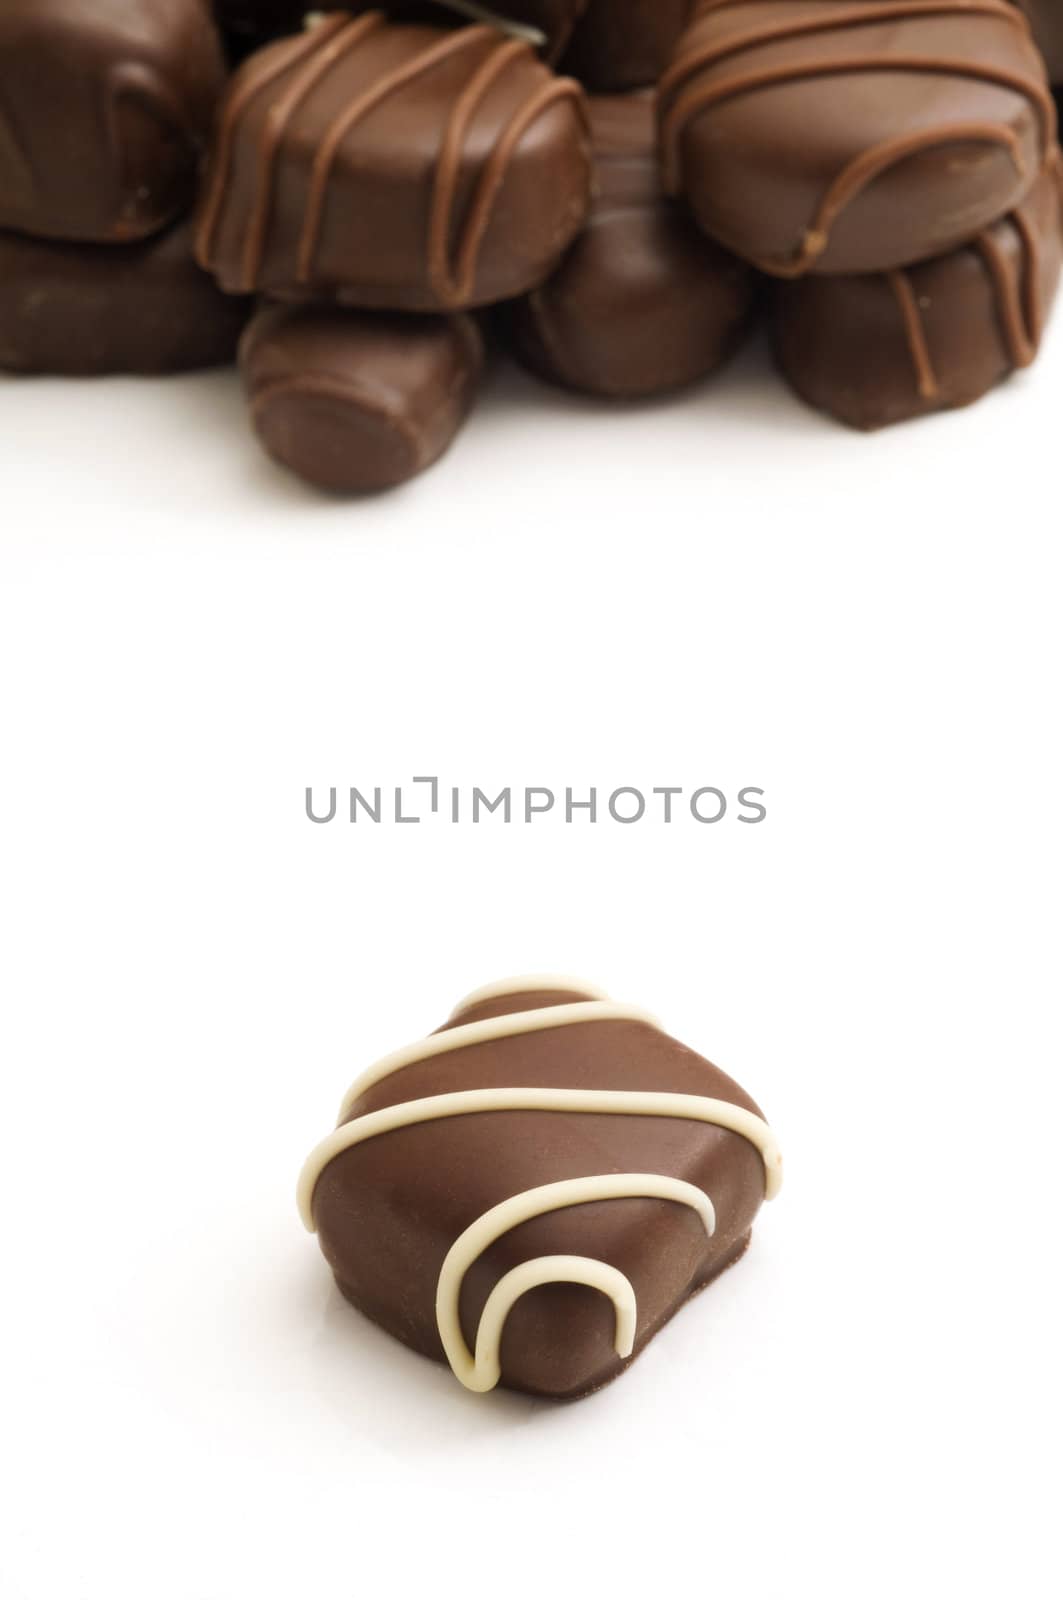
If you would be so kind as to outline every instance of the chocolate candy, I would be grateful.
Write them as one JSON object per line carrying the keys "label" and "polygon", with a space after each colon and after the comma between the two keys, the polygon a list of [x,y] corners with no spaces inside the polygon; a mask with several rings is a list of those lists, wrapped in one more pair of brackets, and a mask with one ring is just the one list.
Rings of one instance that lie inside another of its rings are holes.
{"label": "chocolate candy", "polygon": [[586,14],[575,30],[569,51],[563,59],[563,69],[575,75],[597,92],[612,92],[654,85],[670,61],[678,40],[691,17],[696,0],[590,0]]}
{"label": "chocolate candy", "polygon": [[497,1384],[556,1399],[582,1396],[614,1378],[689,1298],[742,1254],[762,1200],[776,1193],[782,1176],[778,1145],[751,1098],[718,1069],[669,1037],[644,1013],[565,979],[530,979],[501,984],[467,997],[439,1032],[373,1066],[347,1093],[337,1129],[311,1155],[302,1173],[298,1202],[345,1296],[374,1321],[423,1355],[446,1360],[465,1387],[483,1393]]}
{"label": "chocolate candy", "polygon": [[120,242],[149,236],[186,210],[194,196],[197,171],[225,74],[220,38],[204,0],[0,0],[0,228],[71,241]]}
{"label": "chocolate candy", "polygon": [[858,428],[871,429],[975,401],[1008,374],[1033,362],[1059,278],[1063,244],[1059,160],[1049,166],[1017,211],[979,236],[971,245],[932,261],[884,275],[814,277],[778,286],[774,298],[775,345],[780,366],[792,385],[809,403]]}
{"label": "chocolate candy", "polygon": [[256,433],[272,458],[313,485],[335,493],[369,493],[396,486],[432,465],[447,450],[472,407],[483,364],[483,342],[474,321],[466,316],[414,317],[323,308],[276,306],[263,311],[251,322],[241,348],[240,360]]}
{"label": "chocolate candy", "polygon": [[1055,110],[1025,19],[1007,0],[705,0],[660,88],[662,140],[669,186],[684,193],[705,231],[766,272],[789,278],[810,271],[841,273],[887,270],[944,253],[967,241],[1019,203],[1055,142]]}
{"label": "chocolate candy", "polygon": [[390,24],[377,12],[352,20],[343,13],[325,18],[307,33],[261,50],[236,74],[223,113],[200,220],[198,256],[227,290],[337,299],[348,305],[422,311],[468,308],[521,294],[545,279],[583,223],[589,202],[590,173],[584,101],[576,83],[556,78],[528,46],[486,26],[449,30]]}
{"label": "chocolate candy", "polygon": [[734,348],[747,322],[753,296],[753,272],[700,234],[688,217],[663,194],[659,172],[651,95],[591,98],[590,105],[595,163],[595,198],[586,230],[547,283],[513,306],[508,321],[516,352],[527,365],[546,378],[590,394],[624,398],[653,395],[698,381],[720,365]]}
{"label": "chocolate candy", "polygon": [[1045,58],[1050,81],[1056,85],[1063,84],[1063,5],[1060,0],[1017,0],[1029,19],[1035,42]]}
{"label": "chocolate candy", "polygon": [[116,373],[161,374],[226,364],[234,359],[237,343],[248,312],[248,302],[223,295],[193,260],[190,224],[186,223],[140,244],[116,246],[55,243],[9,233],[0,234],[0,369],[14,372],[87,376]]}

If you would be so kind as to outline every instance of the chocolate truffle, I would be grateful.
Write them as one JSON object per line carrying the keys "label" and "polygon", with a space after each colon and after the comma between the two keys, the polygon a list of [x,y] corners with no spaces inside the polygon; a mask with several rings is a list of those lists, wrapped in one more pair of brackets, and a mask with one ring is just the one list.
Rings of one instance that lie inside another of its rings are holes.
{"label": "chocolate truffle", "polygon": [[855,427],[871,429],[972,402],[1013,371],[1033,362],[1059,279],[1063,240],[1059,161],[1053,162],[1015,213],[981,234],[971,245],[938,259],[884,275],[816,277],[778,285],[774,297],[774,338],[779,366],[797,392],[814,406]]}
{"label": "chocolate truffle", "polygon": [[753,296],[753,271],[703,236],[685,213],[664,195],[659,175],[652,96],[592,97],[590,106],[595,166],[595,197],[587,227],[550,280],[511,307],[507,320],[515,351],[530,368],[547,379],[593,395],[620,398],[646,397],[688,385],[708,375],[730,355],[748,322]]}
{"label": "chocolate truffle", "polygon": [[352,20],[343,13],[325,18],[304,34],[268,47],[248,60],[235,76],[225,105],[200,217],[198,256],[229,291],[336,299],[346,304],[409,311],[465,309],[522,294],[547,277],[581,226],[588,208],[590,175],[585,103],[576,83],[555,77],[528,46],[488,26],[450,29],[390,24],[377,12]]}
{"label": "chocolate truffle", "polygon": [[1055,110],[1025,18],[1006,0],[774,0],[705,0],[661,86],[661,131],[668,184],[683,192],[705,231],[766,272],[789,278],[810,271],[842,273],[885,270],[940,255],[970,239],[1019,204],[1055,141]]}
{"label": "chocolate truffle", "polygon": [[224,81],[225,70],[220,38],[205,0],[0,0],[0,228],[56,239],[108,243],[140,239],[160,229],[187,209],[194,197],[198,165]]}
{"label": "chocolate truffle", "polygon": [[275,306],[259,313],[248,328],[239,353],[254,429],[271,458],[317,487],[339,494],[375,492],[399,485],[432,465],[449,447],[472,407],[483,365],[483,342],[474,321],[465,315],[423,317],[311,307]]}
{"label": "chocolate truffle", "polygon": [[238,340],[249,310],[248,302],[223,295],[194,262],[190,224],[186,222],[143,243],[117,246],[56,243],[9,233],[0,234],[0,369],[20,373],[90,376],[118,373],[164,374],[226,364],[234,360]]}
{"label": "chocolate truffle", "polygon": [[590,0],[584,17],[577,27],[562,65],[597,92],[613,92],[654,85],[670,61],[677,42],[694,11],[694,0]]}
{"label": "chocolate truffle", "polygon": [[566,979],[539,978],[501,983],[464,999],[441,1030],[370,1068],[348,1091],[336,1130],[309,1156],[299,1185],[300,1214],[318,1238],[341,1292],[371,1319],[426,1357],[448,1361],[459,1382],[478,1393],[502,1385],[552,1399],[583,1396],[615,1378],[686,1300],[743,1254],[760,1202],[776,1193],[782,1176],[778,1145],[753,1100],[719,1069],[666,1035],[647,1014]]}

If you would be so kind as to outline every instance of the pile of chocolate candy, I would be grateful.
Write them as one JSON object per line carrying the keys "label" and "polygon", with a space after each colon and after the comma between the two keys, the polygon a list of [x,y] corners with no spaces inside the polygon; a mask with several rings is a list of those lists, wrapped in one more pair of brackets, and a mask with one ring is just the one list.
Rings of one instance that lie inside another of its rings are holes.
{"label": "pile of chocolate candy", "polygon": [[762,311],[782,373],[809,403],[864,429],[971,402],[1035,356],[1063,258],[1063,174],[1051,82],[1063,82],[1063,0],[685,0],[489,0],[408,0],[307,11],[306,0],[0,0],[0,369],[46,373],[167,372],[239,359],[256,434],[273,457],[309,481],[340,493],[375,490],[403,482],[443,454],[476,401],[488,345],[503,344],[542,378],[591,395],[631,400],[691,385],[717,370]]}

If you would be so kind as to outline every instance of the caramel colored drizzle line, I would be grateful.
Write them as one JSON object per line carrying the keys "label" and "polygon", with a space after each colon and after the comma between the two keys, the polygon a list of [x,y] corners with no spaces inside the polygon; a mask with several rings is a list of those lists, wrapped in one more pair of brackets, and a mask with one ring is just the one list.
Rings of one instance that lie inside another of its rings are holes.
{"label": "caramel colored drizzle line", "polygon": [[1022,259],[1017,275],[1013,273],[996,238],[989,232],[983,233],[975,244],[988,273],[993,288],[1000,324],[1013,368],[1022,369],[1032,364],[1039,346],[1042,321],[1039,286],[1040,272],[1040,244],[1028,218],[1018,210],[1008,220],[1018,233]]}
{"label": "caramel colored drizzle line", "polygon": [[[751,30],[735,39],[701,46],[682,56],[662,80],[662,138],[666,187],[675,194],[681,186],[681,141],[692,120],[703,111],[726,100],[761,89],[817,77],[869,71],[907,71],[962,76],[1010,89],[1029,101],[1038,113],[1045,152],[1055,143],[1055,105],[1045,86],[1014,72],[977,63],[921,57],[857,57],[792,64],[734,75],[718,83],[682,90],[697,73],[735,55],[789,39],[894,21],[915,20],[932,16],[971,15],[1004,20],[1029,32],[1027,22],[1015,6],[1002,7],[991,0],[958,0],[951,6],[939,0],[887,0],[886,4],[866,5]],[[831,185],[793,260],[757,263],[778,276],[798,277],[827,249],[830,228],[840,214],[877,175],[897,161],[938,144],[968,141],[996,143],[1006,147],[1018,172],[1024,172],[1020,143],[1012,130],[981,122],[899,137],[855,158]],[[710,5],[700,13],[724,8]]]}
{"label": "caramel colored drizzle line", "polygon": [[554,105],[569,99],[580,114],[585,114],[582,87],[573,79],[561,78],[541,85],[529,101],[513,117],[494,149],[484,170],[469,214],[463,239],[459,247],[447,297],[453,305],[467,300],[473,292],[480,253],[498,195],[503,185],[513,156],[526,132]]}
{"label": "caramel colored drizzle line", "polygon": [[368,1140],[402,1128],[462,1116],[504,1111],[535,1111],[570,1114],[594,1114],[663,1117],[704,1123],[742,1136],[756,1147],[764,1163],[766,1199],[775,1198],[782,1183],[782,1155],[774,1135],[765,1120],[732,1102],[701,1096],[650,1090],[633,1091],[514,1087],[460,1091],[403,1102],[342,1124],[317,1145],[305,1163],[297,1189],[298,1209],[308,1231],[316,1231],[313,1213],[313,1195],[322,1173],[339,1155]]}
{"label": "caramel colored drizzle line", "polygon": [[436,66],[470,47],[498,37],[490,27],[473,27],[450,34],[427,48],[411,60],[393,69],[342,110],[328,129],[316,153],[312,168],[303,228],[297,251],[296,277],[302,285],[312,279],[333,164],[344,140],[357,124],[391,96],[415,81]]}
{"label": "caramel colored drizzle line", "polygon": [[[520,41],[502,39],[473,77],[456,103],[444,134],[433,187],[427,248],[428,278],[439,301],[457,307],[473,294],[479,256],[496,200],[515,151],[527,130],[554,104],[569,98],[581,109],[583,92],[572,79],[555,79],[537,87],[529,100],[514,113],[492,152],[478,184],[452,267],[447,258],[457,196],[462,148],[471,121],[491,87],[510,65],[527,59],[527,46]],[[302,284],[312,282],[333,164],[344,139],[361,120],[390,96],[461,49],[498,37],[492,28],[468,28],[432,47],[384,79],[343,113],[327,134],[315,160],[305,222],[297,257],[297,281]]]}
{"label": "caramel colored drizzle line", "polygon": [[284,134],[302,107],[336,64],[349,55],[372,33],[380,29],[384,20],[379,13],[370,13],[331,36],[294,77],[284,93],[270,106],[264,120],[258,151],[259,168],[254,201],[248,223],[241,269],[241,288],[249,294],[256,287],[267,243],[277,176],[277,162]]}
{"label": "caramel colored drizzle line", "polygon": [[256,96],[321,49],[349,26],[349,20],[344,14],[338,14],[318,23],[304,34],[292,38],[289,48],[279,51],[267,61],[254,61],[246,68],[241,81],[224,105],[218,129],[216,155],[196,239],[196,255],[201,264],[208,268],[212,265],[217,233],[232,165],[236,133],[245,110]]}
{"label": "caramel colored drizzle line", "polygon": [[887,274],[900,315],[914,370],[918,392],[921,398],[930,401],[937,397],[939,388],[929,349],[919,304],[908,273],[895,269]]}
{"label": "caramel colored drizzle line", "polygon": [[[984,231],[970,246],[978,253],[987,272],[1006,349],[1013,368],[1021,369],[1033,364],[1045,326],[1041,286],[1043,249],[1039,233],[1024,209],[1018,209],[1003,220],[1018,234],[1021,258],[1017,273],[1013,271],[992,229]],[[887,274],[900,314],[920,396],[927,400],[935,400],[940,392],[928,346],[926,332],[910,271],[897,270]],[[1051,175],[1059,171],[1059,157],[1052,154],[1045,170]]]}
{"label": "caramel colored drizzle line", "polygon": [[703,1191],[685,1181],[654,1174],[627,1173],[569,1179],[528,1190],[488,1210],[461,1234],[446,1256],[437,1284],[436,1317],[441,1341],[451,1369],[465,1387],[479,1394],[492,1390],[501,1378],[500,1348],[505,1321],[515,1301],[530,1289],[547,1283],[572,1282],[585,1284],[611,1298],[616,1311],[614,1346],[622,1360],[632,1354],[637,1326],[637,1302],[631,1282],[615,1268],[593,1258],[555,1255],[533,1259],[510,1271],[498,1282],[484,1306],[477,1331],[475,1356],[468,1350],[460,1321],[460,1298],[465,1276],[476,1260],[508,1232],[526,1222],[563,1209],[597,1202],[635,1198],[658,1199],[686,1206],[700,1217],[707,1237],[711,1238],[717,1226],[712,1202]]}
{"label": "caramel colored drizzle line", "polygon": [[[892,58],[888,61],[858,57],[777,67],[688,92],[667,112],[664,131],[666,183],[673,192],[679,187],[679,144],[693,117],[716,103],[761,89],[819,77],[868,72],[898,71],[962,76],[1012,90],[1028,99],[1042,114],[1042,131],[1047,151],[1055,137],[1055,109],[1049,92],[1004,69],[914,56]],[[794,257],[753,263],[776,277],[801,277],[828,247],[831,228],[845,209],[881,173],[898,162],[935,146],[964,142],[994,143],[1006,148],[1020,177],[1026,173],[1019,140],[1010,128],[975,122],[917,131],[885,142],[853,159],[830,185]]]}
{"label": "caramel colored drizzle line", "polygon": [[[993,17],[1028,32],[1026,17],[1014,6],[1001,7],[998,0],[921,0],[889,0],[878,5],[865,0],[864,4],[827,14],[803,17],[791,23],[765,25],[731,39],[706,44],[680,56],[662,77],[659,89],[662,98],[675,93],[700,71],[737,54],[794,39],[851,28],[872,26],[885,22],[917,20],[958,15]],[[736,0],[736,3],[749,4],[751,0]]]}
{"label": "caramel colored drizzle line", "polygon": [[444,135],[434,183],[428,235],[427,257],[429,280],[437,296],[445,301],[461,293],[465,263],[460,257],[456,271],[452,271],[448,257],[464,142],[471,122],[491,87],[513,61],[525,57],[521,46],[509,43],[489,56],[472,79],[455,105]]}

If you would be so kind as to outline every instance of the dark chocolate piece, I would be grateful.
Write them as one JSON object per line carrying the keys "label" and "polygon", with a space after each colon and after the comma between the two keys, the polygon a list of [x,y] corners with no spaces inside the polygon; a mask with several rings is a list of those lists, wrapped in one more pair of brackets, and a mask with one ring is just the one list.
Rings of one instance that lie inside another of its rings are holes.
{"label": "dark chocolate piece", "polygon": [[449,30],[390,24],[377,12],[352,20],[344,14],[329,16],[306,33],[259,51],[236,73],[224,110],[200,219],[198,256],[228,291],[334,298],[345,304],[411,311],[462,309],[512,297],[544,281],[582,225],[589,202],[590,173],[585,104],[576,83],[556,78],[528,46],[486,26]]}
{"label": "dark chocolate piece", "polygon": [[471,410],[483,364],[483,341],[473,320],[466,316],[421,317],[310,307],[275,306],[259,313],[248,328],[239,354],[255,431],[271,458],[317,487],[339,494],[375,492],[401,484],[435,463],[449,447]]}
{"label": "dark chocolate piece", "polygon": [[705,231],[763,270],[786,278],[810,271],[841,273],[885,270],[942,254],[966,242],[1020,203],[1055,142],[1055,109],[1024,17],[1006,0],[738,0],[704,0],[699,17],[683,37],[675,63],[660,85],[662,139],[669,186],[684,193]]}
{"label": "dark chocolate piece", "polygon": [[591,98],[590,105],[595,167],[595,197],[587,227],[549,281],[510,308],[507,321],[517,355],[540,376],[589,394],[620,398],[646,397],[682,387],[707,376],[731,354],[748,322],[753,296],[753,271],[703,236],[686,214],[662,192],[651,95]]}
{"label": "dark chocolate piece", "polygon": [[198,166],[226,75],[220,37],[204,0],[0,0],[0,228],[64,240],[109,243],[140,239],[158,231],[186,210],[194,198]]}
{"label": "dark chocolate piece", "polygon": [[552,1398],[577,1398],[612,1380],[686,1301],[742,1253],[763,1198],[776,1192],[782,1173],[777,1144],[751,1098],[718,1069],[663,1033],[646,1015],[565,980],[537,979],[496,986],[464,1000],[440,1032],[369,1070],[352,1089],[341,1112],[339,1128],[310,1156],[300,1186],[300,1205],[346,1298],[376,1322],[424,1356],[448,1360],[460,1382],[480,1393],[501,1384]]}
{"label": "dark chocolate piece", "polygon": [[42,241],[11,233],[0,233],[0,369],[21,373],[89,376],[116,373],[163,374],[227,364],[235,359],[237,344],[249,310],[248,302],[224,295],[193,260],[191,224],[186,222],[143,243],[115,246]]}
{"label": "dark chocolate piece", "polygon": [[562,61],[562,70],[571,72],[595,92],[609,93],[654,85],[672,58],[677,43],[694,10],[696,0],[590,0],[584,18],[577,26],[568,51]]}
{"label": "dark chocolate piece", "polygon": [[1034,39],[1045,60],[1050,81],[1055,85],[1063,85],[1063,3],[1059,0],[1017,0],[1030,22]]}
{"label": "dark chocolate piece", "polygon": [[1060,169],[1057,158],[1016,212],[979,236],[972,244],[938,259],[884,275],[815,277],[777,286],[774,296],[774,338],[779,366],[798,393],[812,405],[857,428],[872,429],[975,401],[1013,371],[1033,362],[1058,282],[1063,251]]}

